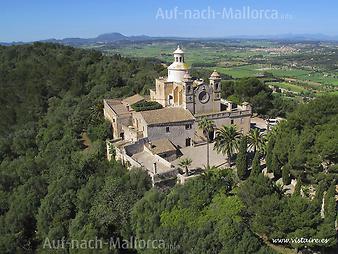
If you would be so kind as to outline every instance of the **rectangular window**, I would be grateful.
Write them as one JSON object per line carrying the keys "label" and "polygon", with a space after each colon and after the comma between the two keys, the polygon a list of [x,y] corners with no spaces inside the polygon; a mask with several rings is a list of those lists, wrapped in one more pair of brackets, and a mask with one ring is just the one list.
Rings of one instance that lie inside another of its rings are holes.
{"label": "rectangular window", "polygon": [[191,138],[187,138],[186,141],[186,146],[191,146]]}
{"label": "rectangular window", "polygon": [[192,124],[186,124],[185,127],[186,130],[192,129]]}
{"label": "rectangular window", "polygon": [[169,133],[170,132],[170,128],[168,127],[166,127],[166,133]]}
{"label": "rectangular window", "polygon": [[234,120],[232,118],[231,120],[231,124],[234,124]]}

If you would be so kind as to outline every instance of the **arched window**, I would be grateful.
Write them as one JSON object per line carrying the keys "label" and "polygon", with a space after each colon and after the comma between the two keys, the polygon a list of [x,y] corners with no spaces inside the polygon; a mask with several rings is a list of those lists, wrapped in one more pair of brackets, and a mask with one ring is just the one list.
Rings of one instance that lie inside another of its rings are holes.
{"label": "arched window", "polygon": [[168,95],[168,104],[171,105],[172,105],[173,100],[173,96],[172,95]]}

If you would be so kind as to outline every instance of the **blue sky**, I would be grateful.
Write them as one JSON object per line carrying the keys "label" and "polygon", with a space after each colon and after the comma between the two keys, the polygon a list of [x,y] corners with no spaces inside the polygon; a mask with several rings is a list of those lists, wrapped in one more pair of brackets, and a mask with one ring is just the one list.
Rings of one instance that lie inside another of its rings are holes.
{"label": "blue sky", "polygon": [[[0,0],[0,41],[29,41],[50,38],[79,37],[86,38],[109,32],[120,32],[127,35],[138,35],[143,34],[157,36],[221,37],[236,35],[267,35],[292,33],[296,34],[303,33],[320,33],[330,35],[338,35],[338,1],[330,0],[201,0],[97,0]],[[255,19],[253,15],[248,19],[238,19],[226,17],[218,14],[226,9],[228,14],[231,8],[233,13],[237,10],[241,11],[243,7],[261,11],[276,10],[279,16],[276,20],[269,13],[261,19]],[[184,17],[184,12],[194,11],[200,13],[208,8],[216,13],[214,18],[207,17],[203,19]],[[156,19],[157,14],[174,11],[175,6],[181,14],[171,19],[164,19],[161,15]],[[287,15],[288,19],[279,18]]]}

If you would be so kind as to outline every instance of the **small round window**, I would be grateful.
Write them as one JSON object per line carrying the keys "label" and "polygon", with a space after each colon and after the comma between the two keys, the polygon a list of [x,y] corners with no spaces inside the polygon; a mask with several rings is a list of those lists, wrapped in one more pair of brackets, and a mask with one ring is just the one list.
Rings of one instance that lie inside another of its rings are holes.
{"label": "small round window", "polygon": [[201,103],[206,103],[208,102],[210,97],[208,93],[205,91],[203,91],[199,93],[199,99]]}

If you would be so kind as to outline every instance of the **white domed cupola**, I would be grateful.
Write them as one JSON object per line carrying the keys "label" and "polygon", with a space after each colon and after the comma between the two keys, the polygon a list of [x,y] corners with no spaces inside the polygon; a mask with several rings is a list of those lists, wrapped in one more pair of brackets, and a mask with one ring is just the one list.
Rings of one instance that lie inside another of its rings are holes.
{"label": "white domed cupola", "polygon": [[176,50],[173,53],[174,57],[174,61],[168,68],[168,81],[171,82],[182,82],[186,73],[188,73],[189,67],[185,62],[184,55],[184,51],[178,46]]}
{"label": "white domed cupola", "polygon": [[184,51],[180,48],[179,44],[177,48],[174,52],[173,52],[175,60],[175,62],[185,63],[184,62]]}

